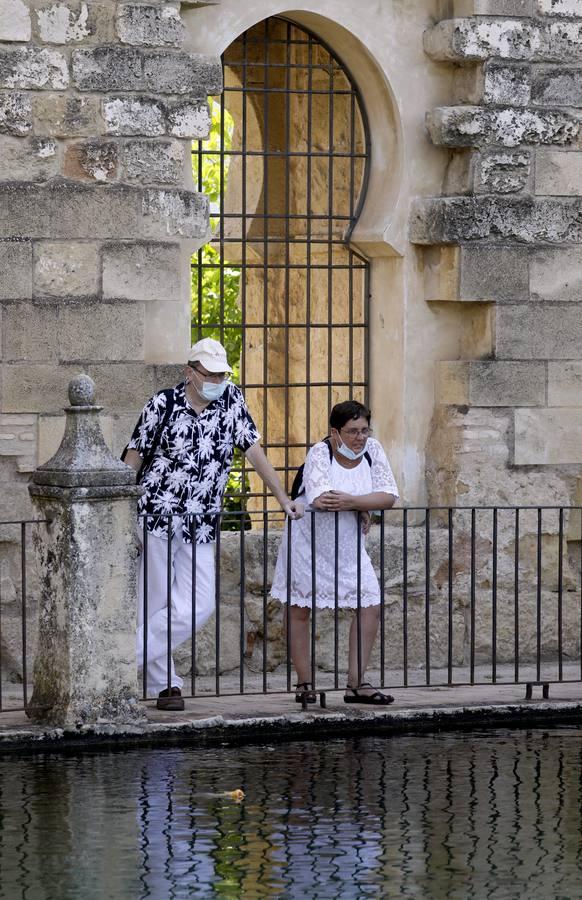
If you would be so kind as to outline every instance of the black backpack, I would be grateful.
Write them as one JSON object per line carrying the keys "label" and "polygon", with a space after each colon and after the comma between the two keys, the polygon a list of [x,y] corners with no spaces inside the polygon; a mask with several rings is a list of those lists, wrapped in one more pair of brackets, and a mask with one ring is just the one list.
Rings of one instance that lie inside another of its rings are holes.
{"label": "black backpack", "polygon": [[[298,469],[293,482],[291,490],[291,499],[294,500],[298,498],[304,492],[303,477],[305,462]],[[329,452],[330,463],[333,457],[333,448],[330,439],[327,437],[322,440],[327,445]],[[371,468],[372,466],[372,460],[368,451],[365,451],[364,456]]]}
{"label": "black backpack", "polygon": [[[166,407],[160,427],[156,433],[148,454],[143,459],[141,465],[136,477],[136,483],[140,483],[142,477],[145,472],[153,460],[155,453],[159,446],[163,433],[173,411],[174,405],[174,388],[163,390],[166,400]],[[121,460],[124,461],[128,450],[127,444],[121,455]]]}

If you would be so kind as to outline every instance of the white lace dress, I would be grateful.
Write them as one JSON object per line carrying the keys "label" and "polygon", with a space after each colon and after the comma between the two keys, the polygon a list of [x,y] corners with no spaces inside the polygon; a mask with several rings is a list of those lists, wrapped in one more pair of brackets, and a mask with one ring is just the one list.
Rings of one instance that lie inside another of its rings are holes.
{"label": "white lace dress", "polygon": [[[371,466],[364,456],[355,468],[344,468],[334,458],[330,461],[328,446],[323,442],[316,443],[307,454],[303,478],[305,494],[300,497],[308,504],[303,519],[291,521],[291,557],[290,602],[294,605],[310,607],[313,599],[312,552],[312,527],[315,526],[315,594],[317,608],[335,608],[336,576],[335,513],[314,511],[311,503],[323,493],[334,489],[358,496],[379,491],[398,496],[396,483],[384,450],[377,440],[369,438],[366,447],[372,462]],[[337,598],[339,607],[357,608],[358,587],[357,557],[358,553],[358,514],[353,511],[338,512],[337,575]],[[360,577],[361,607],[380,603],[379,583],[365,548],[365,540],[363,534],[360,543]],[[287,603],[287,576],[288,560],[286,527],[279,551],[270,595],[283,603]]]}

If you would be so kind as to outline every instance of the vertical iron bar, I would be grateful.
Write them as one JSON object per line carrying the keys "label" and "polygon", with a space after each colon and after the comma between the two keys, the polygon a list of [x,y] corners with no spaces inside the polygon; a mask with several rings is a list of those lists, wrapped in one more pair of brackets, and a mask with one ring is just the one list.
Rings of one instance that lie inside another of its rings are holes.
{"label": "vertical iron bar", "polygon": [[380,517],[380,677],[380,685],[383,689],[385,685],[385,570],[385,549],[384,545],[385,535],[385,510],[381,510]]}
{"label": "vertical iron bar", "polygon": [[452,676],[453,672],[453,529],[454,525],[453,518],[453,509],[449,507],[448,512],[448,667],[448,674],[447,676],[448,684],[451,685],[453,680]]}
{"label": "vertical iron bar", "polygon": [[470,551],[470,683],[474,685],[475,679],[475,643],[476,593],[475,588],[476,584],[475,565],[476,520],[476,511],[474,507],[471,510],[471,528]]}
{"label": "vertical iron bar", "polygon": [[215,515],[216,538],[215,555],[215,666],[215,688],[216,696],[220,696],[220,609],[221,587],[221,528],[222,524],[221,513]]}
{"label": "vertical iron bar", "polygon": [[[349,324],[348,333],[349,337],[348,360],[348,379],[350,386],[350,392],[349,399],[353,399],[354,363],[354,342],[353,338],[354,324],[354,284],[353,251],[348,247],[348,255],[349,267],[348,274]],[[355,205],[355,154],[356,133],[355,129],[356,115],[356,99],[353,89],[350,96],[350,215],[350,230],[353,225]]]}
{"label": "vertical iron bar", "polygon": [[196,517],[193,515],[191,532],[192,540],[191,550],[192,580],[192,614],[191,637],[192,656],[191,671],[191,693],[193,697],[196,695],[197,659],[197,612],[196,608],[197,590],[197,530]]}
{"label": "vertical iron bar", "polygon": [[339,514],[336,510],[334,513],[334,688],[337,690],[339,686]]}
{"label": "vertical iron bar", "polygon": [[564,528],[564,509],[560,506],[559,513],[559,542],[558,565],[558,680],[563,681],[563,550]]}
{"label": "vertical iron bar", "polygon": [[286,620],[287,624],[286,631],[286,645],[287,691],[291,692],[291,630],[292,626],[291,619],[291,589],[292,567],[292,519],[288,516],[287,523],[287,541],[286,564]]}
{"label": "vertical iron bar", "polygon": [[167,684],[168,696],[171,691],[171,664],[172,660],[171,635],[171,614],[172,592],[172,551],[173,529],[173,517],[169,514],[168,519],[167,552],[166,590],[167,596],[167,652],[166,656],[167,672]]}
{"label": "vertical iron bar", "polygon": [[311,373],[311,282],[312,246],[312,232],[311,217],[312,195],[311,187],[312,175],[312,124],[313,104],[312,100],[313,78],[313,39],[309,35],[308,44],[308,51],[307,114],[308,118],[307,127],[307,155],[306,176],[307,180],[306,203],[307,207],[306,212],[306,360],[306,426],[307,444],[311,446],[311,393],[310,389]]}
{"label": "vertical iron bar", "polygon": [[3,688],[2,681],[2,648],[3,644],[2,639],[2,605],[3,601],[2,594],[2,564],[0,561],[0,713],[3,709],[2,688]]}
{"label": "vertical iron bar", "polygon": [[144,516],[143,523],[143,545],[142,549],[143,557],[143,602],[142,619],[144,628],[143,647],[143,667],[142,672],[143,694],[143,699],[147,699],[148,677],[147,679],[148,656],[148,581],[149,574],[148,569],[148,539],[147,516]]}
{"label": "vertical iron bar", "polygon": [[[243,52],[242,88],[241,101],[242,110],[241,119],[241,144],[242,148],[241,163],[241,203],[242,207],[241,226],[241,260],[240,295],[242,330],[242,338],[240,376],[241,387],[244,393],[246,382],[246,355],[247,333],[246,329],[247,317],[247,293],[246,289],[247,269],[247,159],[246,151],[247,145],[247,91],[248,53],[247,32],[245,31],[242,38]],[[241,453],[241,492],[245,494],[246,478],[246,456]]]}
{"label": "vertical iron bar", "polygon": [[[264,25],[263,126],[264,155],[263,160],[263,208],[264,212],[263,229],[263,396],[263,439],[265,448],[268,448],[268,393],[269,375],[268,352],[269,290],[269,243],[270,221],[268,217],[269,209],[269,144],[270,140],[269,125],[269,19],[265,19]],[[266,691],[266,671],[263,667],[263,690]],[[263,643],[263,657],[266,661],[266,639]],[[263,489],[263,505],[266,506],[267,502],[265,489]],[[264,609],[264,618],[267,613]]]}
{"label": "vertical iron bar", "polygon": [[239,594],[239,615],[240,621],[239,644],[239,689],[241,694],[244,694],[244,669],[245,647],[245,602],[246,580],[245,539],[245,512],[241,509],[239,520],[239,579],[240,583]]}
{"label": "vertical iron bar", "polygon": [[515,528],[514,551],[514,658],[514,682],[519,683],[519,553],[520,511],[518,507],[515,510]]}
{"label": "vertical iron bar", "polygon": [[430,636],[430,508],[427,507],[425,521],[425,649],[426,671],[426,684],[430,686],[431,680]]}
{"label": "vertical iron bar", "polygon": [[317,513],[311,510],[311,575],[312,597],[311,620],[311,684],[315,689],[315,650],[316,628],[315,617],[316,619],[316,593],[317,589],[316,574],[316,542],[315,527]]}
{"label": "vertical iron bar", "polygon": [[267,693],[267,655],[268,633],[267,610],[268,590],[267,586],[268,576],[268,513],[265,508],[263,511],[263,574],[262,619],[263,640],[262,651],[262,673],[263,693]]}
{"label": "vertical iron bar", "polygon": [[497,590],[498,568],[498,511],[495,507],[493,510],[493,542],[492,551],[493,555],[492,562],[492,683],[496,684],[497,678]]}
{"label": "vertical iron bar", "polygon": [[537,569],[536,586],[536,675],[537,682],[541,680],[541,639],[542,617],[542,571],[541,567],[542,561],[542,509],[538,506],[537,515],[537,541],[536,564]]}
{"label": "vertical iron bar", "polygon": [[290,166],[291,126],[291,96],[290,92],[291,84],[291,25],[287,22],[286,29],[286,39],[285,104],[285,215],[284,225],[285,231],[285,267],[284,271],[285,319],[285,326],[284,330],[285,340],[284,379],[285,384],[284,393],[284,453],[285,481],[286,489],[289,490],[289,470],[290,466],[289,451],[289,436],[290,398],[289,394],[290,372],[289,362],[290,356],[289,324],[290,320]]}
{"label": "vertical iron bar", "polygon": [[358,676],[358,682],[357,687],[361,686],[363,673],[362,666],[362,645],[361,622],[361,554],[362,546],[361,523],[361,514],[358,510],[357,515],[357,654]]}
{"label": "vertical iron bar", "polygon": [[333,179],[334,175],[333,160],[334,134],[334,74],[333,61],[330,57],[329,64],[329,104],[328,108],[329,122],[328,142],[329,146],[328,169],[328,258],[327,285],[327,315],[328,319],[327,342],[328,383],[327,388],[327,409],[330,410],[332,406],[332,380],[333,376],[332,357],[333,349],[332,332],[333,312],[333,230]]}
{"label": "vertical iron bar", "polygon": [[23,658],[22,662],[23,682],[23,698],[25,709],[28,704],[28,693],[27,656],[27,617],[26,613],[27,595],[26,551],[26,522],[21,522],[21,588],[22,610],[22,650]]}
{"label": "vertical iron bar", "polygon": [[408,554],[407,515],[408,511],[405,507],[403,511],[403,605],[402,609],[403,621],[403,682],[404,686],[408,686],[408,608],[407,610],[408,596],[407,582],[408,576]]}

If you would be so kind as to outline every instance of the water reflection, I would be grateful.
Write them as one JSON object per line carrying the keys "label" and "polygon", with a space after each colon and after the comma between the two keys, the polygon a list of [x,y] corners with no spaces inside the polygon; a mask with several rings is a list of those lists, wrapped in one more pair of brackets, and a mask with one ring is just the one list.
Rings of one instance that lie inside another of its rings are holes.
{"label": "water reflection", "polygon": [[[578,729],[566,730],[360,739],[207,750],[176,749],[73,756],[6,758],[0,762],[0,897],[64,900],[102,898],[258,897],[305,898],[367,897],[539,898],[582,896],[582,751]],[[236,805],[222,793],[242,787],[246,800]]]}

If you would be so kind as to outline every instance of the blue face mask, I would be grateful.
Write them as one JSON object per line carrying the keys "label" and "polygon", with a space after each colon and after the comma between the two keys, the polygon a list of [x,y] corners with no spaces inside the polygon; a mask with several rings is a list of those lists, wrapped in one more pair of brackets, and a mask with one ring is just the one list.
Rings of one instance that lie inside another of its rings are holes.
{"label": "blue face mask", "polygon": [[225,380],[219,383],[207,382],[203,382],[201,389],[199,391],[201,397],[210,402],[217,400],[221,397],[225,390],[228,382]]}
{"label": "blue face mask", "polygon": [[356,452],[344,444],[340,442],[337,447],[337,451],[343,455],[346,458],[353,461],[359,459],[363,457],[366,451],[366,444],[360,451]]}

